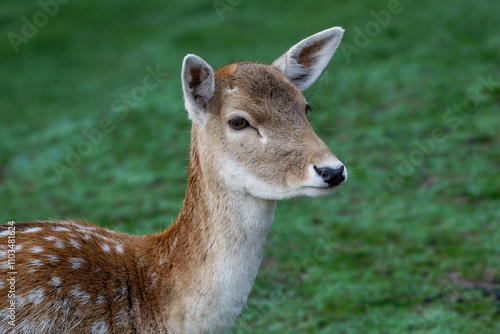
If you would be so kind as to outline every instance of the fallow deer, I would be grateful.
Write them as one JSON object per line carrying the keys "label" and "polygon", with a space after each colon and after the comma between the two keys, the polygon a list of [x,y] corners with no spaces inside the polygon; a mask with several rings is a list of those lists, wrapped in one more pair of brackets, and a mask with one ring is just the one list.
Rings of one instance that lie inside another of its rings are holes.
{"label": "fallow deer", "polygon": [[190,154],[186,194],[180,214],[168,229],[158,234],[139,236],[126,234],[95,226],[85,221],[57,221],[13,222],[1,226],[0,275],[0,333],[224,333],[230,328],[245,304],[257,274],[267,234],[272,222],[277,200],[301,196],[321,196],[330,194],[347,179],[347,172],[343,165],[312,129],[306,116],[309,106],[301,91],[310,86],[319,76],[329,62],[343,35],[343,29],[334,27],[310,36],[292,47],[269,66],[245,61],[228,64],[215,71],[200,57],[190,54],[184,58],[182,68],[182,87],[188,116],[192,122]]}

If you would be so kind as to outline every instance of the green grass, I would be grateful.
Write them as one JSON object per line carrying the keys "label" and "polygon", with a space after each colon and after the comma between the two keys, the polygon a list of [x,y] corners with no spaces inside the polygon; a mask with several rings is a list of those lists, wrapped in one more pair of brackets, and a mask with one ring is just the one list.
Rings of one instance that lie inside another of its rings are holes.
{"label": "green grass", "polygon": [[[500,37],[498,33],[499,2],[494,0],[475,2],[401,1],[401,12],[391,15],[388,24],[378,25],[371,13],[387,9],[388,1],[311,1],[298,3],[245,0],[219,17],[211,1],[72,1],[59,7],[59,12],[15,53],[6,36],[10,31],[20,35],[24,16],[30,20],[41,9],[35,1],[0,4],[0,221],[80,218],[133,234],[153,233],[165,228],[176,216],[184,195],[190,126],[183,108],[180,75],[182,57],[189,52],[200,55],[216,68],[235,59],[270,62],[302,38],[337,24],[347,29],[342,43],[323,78],[305,93],[316,111],[310,116],[317,132],[347,166],[351,176],[338,194],[329,198],[291,200],[279,203],[259,277],[246,307],[230,332],[235,333],[465,333],[500,333],[500,113]],[[113,101],[137,91],[147,73],[146,66],[167,72],[160,84],[125,114]],[[81,162],[58,177],[53,163],[66,164],[67,150],[86,150]],[[104,118],[111,122],[111,129],[92,145],[81,131],[96,131]],[[367,41],[357,35],[369,28]],[[357,51],[347,54],[350,45]]]}

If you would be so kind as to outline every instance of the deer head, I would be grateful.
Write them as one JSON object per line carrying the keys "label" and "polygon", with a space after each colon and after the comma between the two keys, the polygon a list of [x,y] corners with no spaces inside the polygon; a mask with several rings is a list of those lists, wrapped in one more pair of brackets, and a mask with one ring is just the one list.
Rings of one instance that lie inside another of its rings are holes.
{"label": "deer head", "polygon": [[302,92],[316,80],[328,63],[339,44],[344,30],[338,26],[310,36],[292,47],[269,66],[250,62],[238,62],[227,65],[215,71],[200,57],[190,54],[183,59],[182,82],[186,108],[193,123],[193,144],[197,145],[201,160],[206,165],[201,167],[226,188],[236,192],[245,193],[257,198],[275,200],[304,195],[315,196],[330,194],[347,179],[347,170],[321,139],[315,134],[306,117],[309,106]]}

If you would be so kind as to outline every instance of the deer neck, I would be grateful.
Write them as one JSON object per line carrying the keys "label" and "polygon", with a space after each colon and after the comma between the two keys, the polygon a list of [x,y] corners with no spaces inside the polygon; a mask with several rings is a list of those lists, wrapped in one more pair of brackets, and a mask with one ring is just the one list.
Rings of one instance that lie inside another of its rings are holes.
{"label": "deer neck", "polygon": [[[229,190],[218,177],[213,165],[208,157],[200,156],[201,151],[198,146],[195,128],[192,133],[189,169],[186,196],[178,218],[167,232],[173,237],[172,243],[176,245],[170,251],[171,257],[183,262],[173,273],[177,280],[177,291],[182,294],[182,298],[175,298],[180,303],[186,303],[178,306],[184,313],[178,316],[183,320],[182,328],[183,332],[225,332],[233,322],[245,304],[252,287],[259,268],[267,234],[272,222],[276,201],[264,200]],[[193,300],[197,306],[193,309]],[[203,323],[198,323],[199,319],[203,319]]]}

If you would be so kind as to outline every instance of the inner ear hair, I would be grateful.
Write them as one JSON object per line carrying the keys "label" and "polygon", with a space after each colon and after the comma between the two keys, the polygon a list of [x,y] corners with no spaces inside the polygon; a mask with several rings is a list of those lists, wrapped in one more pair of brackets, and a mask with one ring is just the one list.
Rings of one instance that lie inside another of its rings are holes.
{"label": "inner ear hair", "polygon": [[306,68],[309,68],[316,63],[318,54],[327,42],[326,40],[322,40],[317,42],[303,48],[297,57],[298,63]]}

